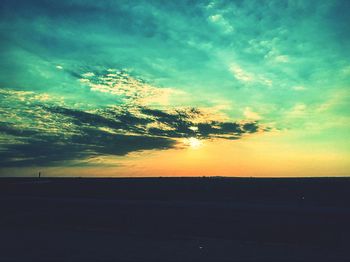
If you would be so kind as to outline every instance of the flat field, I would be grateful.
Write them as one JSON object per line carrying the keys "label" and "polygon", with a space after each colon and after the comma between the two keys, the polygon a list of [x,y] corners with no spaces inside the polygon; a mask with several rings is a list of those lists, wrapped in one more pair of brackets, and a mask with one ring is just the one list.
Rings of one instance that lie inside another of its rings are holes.
{"label": "flat field", "polygon": [[337,261],[350,260],[350,178],[224,178],[209,178],[31,178],[0,178],[0,261]]}

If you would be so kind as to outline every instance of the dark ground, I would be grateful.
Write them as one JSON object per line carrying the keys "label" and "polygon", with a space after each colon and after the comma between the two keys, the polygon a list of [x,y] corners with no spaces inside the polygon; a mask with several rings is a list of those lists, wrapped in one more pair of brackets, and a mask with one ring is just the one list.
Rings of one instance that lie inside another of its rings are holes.
{"label": "dark ground", "polygon": [[139,261],[339,261],[350,260],[350,178],[281,179],[227,178],[178,178],[96,179],[68,178],[0,178],[0,261]]}

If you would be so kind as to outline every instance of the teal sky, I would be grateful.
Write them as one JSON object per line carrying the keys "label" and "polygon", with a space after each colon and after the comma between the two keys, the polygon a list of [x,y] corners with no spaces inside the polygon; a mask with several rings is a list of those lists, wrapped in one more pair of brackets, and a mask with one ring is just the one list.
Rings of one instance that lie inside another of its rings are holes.
{"label": "teal sky", "polygon": [[[286,153],[281,148],[289,151],[282,168],[270,175],[282,175],[284,169],[288,174],[288,156],[308,170],[304,175],[317,175],[316,162],[321,162],[331,156],[328,170],[321,175],[348,175],[350,154],[350,1],[344,0],[292,1],[254,0],[220,1],[50,1],[46,0],[10,1],[2,0],[0,7],[0,175],[25,175],[45,167],[51,175],[57,175],[57,168],[64,168],[73,174],[91,174],[100,168],[113,168],[112,174],[118,174],[118,167],[126,175],[136,167],[143,166],[148,154],[154,154],[153,162],[164,158],[163,152],[175,150],[181,156],[192,144],[185,141],[195,138],[201,143],[220,146],[225,142],[224,150],[237,147],[238,143],[258,148],[262,147],[261,141],[269,141],[265,152]],[[235,152],[252,167],[257,161],[248,150]],[[157,174],[171,175],[176,167],[172,165],[159,169]],[[192,165],[191,175],[201,175],[203,162]],[[306,161],[304,155],[313,155],[311,162]],[[215,160],[214,167],[224,165],[219,160]],[[273,164],[272,156],[267,162]],[[135,175],[143,175],[143,170]]]}

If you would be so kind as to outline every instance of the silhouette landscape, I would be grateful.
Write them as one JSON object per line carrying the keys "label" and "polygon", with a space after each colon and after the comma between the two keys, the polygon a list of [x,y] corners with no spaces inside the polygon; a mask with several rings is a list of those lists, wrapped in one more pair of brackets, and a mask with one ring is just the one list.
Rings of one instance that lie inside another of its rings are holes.
{"label": "silhouette landscape", "polygon": [[350,195],[348,178],[260,178],[115,178],[4,178],[0,179],[0,196],[2,214],[0,222],[1,261],[48,261],[53,260],[98,261],[338,261],[350,258],[349,243]]}

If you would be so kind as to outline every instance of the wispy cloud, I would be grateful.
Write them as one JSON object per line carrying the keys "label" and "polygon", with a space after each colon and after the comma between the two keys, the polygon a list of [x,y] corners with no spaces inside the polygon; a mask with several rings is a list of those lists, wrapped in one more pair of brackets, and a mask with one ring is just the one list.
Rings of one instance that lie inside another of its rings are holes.
{"label": "wispy cloud", "polygon": [[245,82],[250,82],[254,80],[254,78],[252,74],[242,69],[239,65],[235,64],[231,64],[229,68],[230,70],[238,80]]}
{"label": "wispy cloud", "polygon": [[269,79],[264,76],[260,73],[255,73],[249,72],[246,70],[242,68],[243,67],[236,63],[232,63],[229,65],[229,69],[236,79],[243,83],[253,84],[254,83],[259,83],[265,86],[271,86],[273,82]]}
{"label": "wispy cloud", "polygon": [[232,33],[234,30],[233,26],[220,14],[215,14],[210,16],[209,15],[209,20],[213,23],[221,28],[223,32],[224,33],[229,34],[227,33]]}
{"label": "wispy cloud", "polygon": [[101,73],[90,72],[82,73],[79,81],[88,86],[91,91],[97,92],[108,93],[112,95],[119,96],[123,101],[125,103],[137,105],[148,105],[153,104],[164,105],[168,105],[170,96],[182,94],[180,91],[169,88],[159,88],[154,86],[140,78],[136,78],[131,76],[128,70],[108,69]]}

